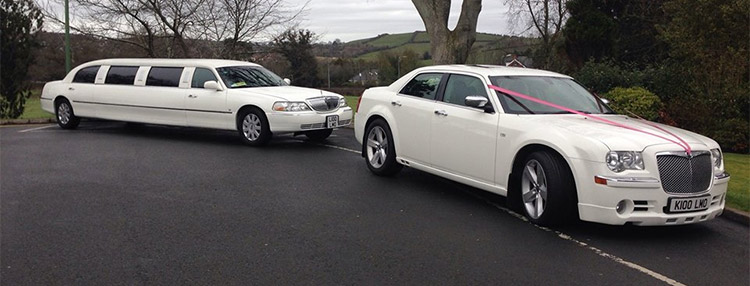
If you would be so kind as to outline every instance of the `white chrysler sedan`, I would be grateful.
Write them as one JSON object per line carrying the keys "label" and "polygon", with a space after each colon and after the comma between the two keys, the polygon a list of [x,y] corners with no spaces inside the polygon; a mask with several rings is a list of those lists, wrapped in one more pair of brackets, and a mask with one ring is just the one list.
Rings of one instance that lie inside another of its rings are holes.
{"label": "white chrysler sedan", "polygon": [[74,68],[63,80],[50,82],[45,85],[41,97],[42,109],[55,114],[59,125],[66,130],[76,128],[81,118],[97,118],[138,123],[145,123],[230,130],[237,130],[243,141],[251,145],[262,145],[268,142],[273,134],[286,133],[304,134],[312,140],[323,140],[329,136],[334,128],[348,125],[352,118],[352,110],[346,105],[344,96],[316,89],[289,86],[289,82],[259,65],[240,61],[197,59],[107,59],[89,62]]}
{"label": "white chrysler sedan", "polygon": [[387,87],[369,88],[361,97],[355,117],[355,136],[362,145],[362,154],[369,169],[377,175],[394,175],[405,165],[507,197],[509,205],[522,211],[530,221],[543,225],[561,223],[574,219],[617,225],[680,225],[710,220],[722,214],[729,176],[724,170],[721,150],[714,140],[688,131],[614,113],[604,102],[567,76],[542,70],[496,66],[449,65],[420,68],[411,72]]}

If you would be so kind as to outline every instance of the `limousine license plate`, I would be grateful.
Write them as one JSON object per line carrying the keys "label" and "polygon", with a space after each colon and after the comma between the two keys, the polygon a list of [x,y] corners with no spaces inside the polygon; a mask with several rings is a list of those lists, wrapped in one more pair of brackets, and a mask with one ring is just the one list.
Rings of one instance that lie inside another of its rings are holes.
{"label": "limousine license plate", "polygon": [[667,212],[672,213],[691,212],[695,211],[699,211],[708,209],[710,196],[702,196],[700,197],[678,198],[669,198],[668,203]]}
{"label": "limousine license plate", "polygon": [[333,128],[338,126],[339,116],[337,115],[326,116],[326,122],[327,128]]}

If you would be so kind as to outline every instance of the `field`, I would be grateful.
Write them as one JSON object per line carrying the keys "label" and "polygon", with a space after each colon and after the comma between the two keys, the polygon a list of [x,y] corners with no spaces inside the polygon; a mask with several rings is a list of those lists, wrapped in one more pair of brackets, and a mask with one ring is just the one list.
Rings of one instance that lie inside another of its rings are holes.
{"label": "field", "polygon": [[750,212],[750,155],[744,154],[725,153],[724,156],[725,169],[731,175],[727,197],[727,206],[747,212]]}

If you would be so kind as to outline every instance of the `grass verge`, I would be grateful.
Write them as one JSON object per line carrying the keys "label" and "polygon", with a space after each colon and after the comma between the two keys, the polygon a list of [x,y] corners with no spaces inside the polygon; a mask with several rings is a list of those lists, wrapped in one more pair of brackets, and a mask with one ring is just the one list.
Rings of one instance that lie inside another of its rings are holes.
{"label": "grass verge", "polygon": [[725,153],[724,158],[725,170],[730,173],[731,177],[729,183],[726,201],[727,206],[732,208],[741,210],[746,212],[750,212],[750,155],[744,154]]}
{"label": "grass verge", "polygon": [[[357,113],[356,112],[357,105],[359,98],[358,96],[349,96],[347,95],[343,97],[345,97],[347,105],[352,108],[353,112]],[[353,128],[354,126],[354,118],[352,118],[351,125],[348,125]]]}

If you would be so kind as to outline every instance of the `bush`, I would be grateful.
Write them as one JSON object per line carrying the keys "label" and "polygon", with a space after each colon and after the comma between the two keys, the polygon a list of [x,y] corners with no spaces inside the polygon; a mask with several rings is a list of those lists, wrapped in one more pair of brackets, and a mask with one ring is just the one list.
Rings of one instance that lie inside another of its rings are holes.
{"label": "bush", "polygon": [[604,93],[611,90],[616,87],[635,86],[641,85],[642,79],[642,72],[635,69],[622,68],[610,60],[599,62],[592,60],[588,60],[578,72],[574,74],[574,78],[591,90],[596,93]]}
{"label": "bush", "polygon": [[618,87],[611,90],[603,96],[610,101],[610,105],[617,113],[629,115],[631,112],[645,119],[653,121],[659,119],[659,112],[662,107],[662,103],[658,96],[647,90],[641,87],[624,88]]}
{"label": "bush", "polygon": [[720,125],[712,134],[713,139],[717,141],[725,152],[729,151],[730,152],[744,153],[746,154],[750,152],[750,139],[748,133],[750,129],[750,123],[746,120],[738,118],[733,118],[723,121]]}

